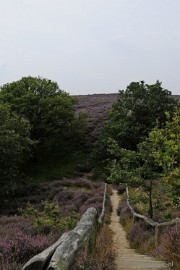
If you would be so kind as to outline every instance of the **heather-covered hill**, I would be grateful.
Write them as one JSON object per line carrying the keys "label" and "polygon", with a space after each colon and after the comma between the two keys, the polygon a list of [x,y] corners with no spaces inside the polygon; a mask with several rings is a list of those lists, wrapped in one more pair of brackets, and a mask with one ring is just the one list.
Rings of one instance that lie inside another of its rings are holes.
{"label": "heather-covered hill", "polygon": [[[90,118],[99,118],[106,119],[107,117],[107,111],[117,99],[118,94],[114,93],[112,94],[101,94],[83,95],[79,95],[75,96],[78,100],[77,110],[80,114],[80,112],[85,112],[89,114]],[[180,95],[174,95],[172,96],[176,99],[180,100]]]}
{"label": "heather-covered hill", "polygon": [[78,100],[77,109],[77,114],[82,113],[87,113],[88,115],[88,133],[91,134],[91,139],[94,141],[97,137],[105,123],[108,118],[108,111],[112,106],[112,105],[117,99],[117,94],[95,94],[91,95],[82,95],[76,96],[77,100]]}
{"label": "heather-covered hill", "polygon": [[90,118],[101,118],[106,119],[107,114],[107,110],[112,107],[113,102],[117,100],[117,94],[95,94],[91,95],[80,95],[75,97],[78,99],[77,111],[80,113],[81,112],[86,112],[89,114]]}
{"label": "heather-covered hill", "polygon": [[[91,134],[93,139],[94,140],[99,133],[102,127],[104,126],[105,122],[108,118],[108,111],[112,106],[113,103],[117,100],[118,94],[114,93],[112,94],[101,94],[83,95],[74,96],[76,97],[78,101],[77,107],[77,113],[87,113],[88,115],[88,130]],[[173,95],[176,99],[180,100],[180,95]]]}

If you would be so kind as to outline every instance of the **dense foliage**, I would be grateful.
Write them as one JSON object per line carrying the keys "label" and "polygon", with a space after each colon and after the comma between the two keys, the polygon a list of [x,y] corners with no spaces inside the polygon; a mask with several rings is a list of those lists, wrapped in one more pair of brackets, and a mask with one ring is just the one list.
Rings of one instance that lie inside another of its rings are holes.
{"label": "dense foliage", "polygon": [[152,129],[147,139],[137,145],[137,151],[127,150],[123,148],[119,148],[115,141],[111,142],[110,150],[114,155],[114,159],[109,164],[109,169],[110,175],[108,178],[111,182],[120,183],[124,182],[133,185],[143,185],[144,189],[148,194],[149,198],[149,214],[152,219],[153,217],[153,209],[152,198],[153,186],[159,181],[161,181],[162,191],[166,185],[166,191],[170,197],[169,204],[180,204],[180,152],[180,127],[179,129],[180,118],[179,109],[173,116],[172,120],[167,121],[165,126],[161,129],[157,128]]}
{"label": "dense foliage", "polygon": [[8,104],[12,111],[25,118],[30,122],[31,128],[31,139],[35,140],[41,143],[43,142],[52,141],[55,137],[62,138],[66,133],[70,131],[70,128],[74,119],[74,108],[75,100],[71,97],[64,91],[59,88],[56,82],[46,79],[38,77],[23,77],[21,80],[7,84],[1,87],[0,92],[0,102]]}
{"label": "dense foliage", "polygon": [[38,160],[46,159],[55,152],[57,157],[66,155],[66,152],[72,153],[75,147],[78,148],[83,135],[86,118],[82,114],[77,118],[75,115],[75,106],[76,100],[67,93],[59,88],[58,84],[50,80],[39,77],[32,77],[23,77],[21,80],[3,85],[0,89],[0,163],[1,167],[0,172],[0,182],[6,183],[7,187],[12,189],[15,184],[14,180],[18,178],[23,164],[31,158],[32,161],[37,163]]}
{"label": "dense foliage", "polygon": [[8,107],[4,105],[0,104],[0,176],[1,192],[6,193],[8,192],[8,189],[12,190],[15,184],[15,180],[17,179],[19,168],[31,155],[31,149],[34,144],[30,137],[30,127],[29,122],[25,119],[10,111]]}
{"label": "dense foliage", "polygon": [[167,121],[165,127],[161,129],[156,128],[151,131],[149,135],[149,142],[152,146],[151,151],[152,155],[154,158],[154,163],[160,167],[162,171],[161,175],[167,185],[171,187],[171,196],[176,203],[180,203],[180,109],[178,109],[173,116],[172,120]]}
{"label": "dense foliage", "polygon": [[149,131],[158,124],[161,128],[165,123],[167,119],[165,112],[173,113],[175,108],[176,102],[171,96],[171,92],[167,90],[162,88],[161,84],[158,80],[155,84],[149,85],[144,83],[144,81],[140,82],[134,82],[130,83],[126,90],[120,90],[118,94],[118,100],[114,103],[111,114],[110,121],[110,125],[109,129],[113,137],[118,143],[121,147],[132,150],[132,149],[136,149],[137,144],[143,140],[147,136]]}
{"label": "dense foliage", "polygon": [[[160,82],[158,80],[155,84],[147,85],[142,81],[140,82],[133,82],[124,90],[119,91],[117,102],[114,103],[110,114],[109,121],[102,133],[96,145],[93,155],[94,165],[100,173],[104,172],[106,176],[110,173],[107,169],[109,162],[118,158],[112,152],[108,150],[109,148],[108,142],[110,138],[115,141],[117,149],[124,149],[137,152],[138,144],[144,141],[147,137],[149,132],[157,125],[159,129],[163,127],[170,116],[170,120],[178,104],[176,100],[172,98],[170,91],[163,89]],[[169,117],[166,113],[169,112]],[[127,153],[127,151],[123,153]]]}

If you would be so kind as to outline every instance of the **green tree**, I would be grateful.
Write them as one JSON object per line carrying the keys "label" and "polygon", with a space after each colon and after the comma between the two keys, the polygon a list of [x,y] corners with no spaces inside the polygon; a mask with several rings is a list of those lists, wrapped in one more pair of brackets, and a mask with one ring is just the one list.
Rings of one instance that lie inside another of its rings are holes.
{"label": "green tree", "polygon": [[172,121],[167,113],[167,117],[170,119],[166,122],[166,126],[160,129],[156,128],[151,131],[149,135],[149,140],[153,146],[152,150],[152,154],[155,160],[155,163],[162,168],[162,175],[166,183],[171,186],[172,190],[172,196],[174,197],[174,201],[180,203],[180,194],[179,189],[180,191],[180,109],[177,109],[173,116]]}
{"label": "green tree", "polygon": [[75,117],[74,114],[74,109],[75,99],[71,97],[64,91],[60,89],[57,83],[50,80],[39,77],[23,77],[21,80],[7,84],[3,85],[0,90],[0,102],[10,105],[11,110],[15,112],[25,118],[28,119],[31,125],[31,139],[35,140],[42,144],[46,142],[50,142],[57,138],[59,142],[71,131],[71,127]]}
{"label": "green tree", "polygon": [[33,143],[30,137],[30,126],[29,122],[25,119],[17,115],[9,110],[7,106],[0,104],[0,177],[1,191],[6,191],[9,189],[13,189],[15,184],[15,180],[17,179],[19,173],[19,169],[22,165],[31,155],[31,150]]}
{"label": "green tree", "polygon": [[161,84],[158,80],[155,84],[149,85],[144,83],[144,81],[139,82],[133,82],[128,86],[126,90],[120,90],[118,94],[118,100],[113,105],[110,120],[110,129],[112,136],[118,143],[121,147],[132,150],[135,149],[138,143],[144,140],[144,139],[148,134],[151,129],[156,126],[158,121],[159,127],[162,127],[165,123],[167,119],[165,112],[170,112],[171,115],[175,109],[177,105],[176,100],[171,97],[171,92],[167,90],[162,88]]}
{"label": "green tree", "polygon": [[142,182],[139,166],[139,156],[137,152],[136,151],[128,150],[123,148],[119,148],[117,142],[109,137],[108,141],[109,145],[108,150],[113,158],[109,161],[108,167],[110,172],[109,175],[108,180],[114,183],[127,183],[131,185],[138,185]]}
{"label": "green tree", "polygon": [[96,171],[100,170],[100,171],[104,170],[108,176],[107,168],[109,161],[114,159],[108,150],[107,143],[110,138],[116,141],[117,145],[117,149],[124,149],[136,152],[138,144],[148,137],[148,133],[157,125],[162,128],[165,124],[167,119],[166,111],[171,116],[177,107],[179,103],[171,96],[171,92],[162,88],[161,84],[158,80],[155,84],[149,85],[142,82],[133,82],[124,90],[120,90],[118,94],[118,100],[113,105],[109,116],[109,120],[100,137],[93,152],[94,167],[96,167]]}

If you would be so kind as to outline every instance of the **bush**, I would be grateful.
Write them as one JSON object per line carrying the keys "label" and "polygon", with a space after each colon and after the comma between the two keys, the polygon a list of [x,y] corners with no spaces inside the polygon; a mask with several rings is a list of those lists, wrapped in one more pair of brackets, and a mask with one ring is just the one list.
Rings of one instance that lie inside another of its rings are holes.
{"label": "bush", "polygon": [[122,183],[121,182],[118,186],[118,194],[120,194],[120,195],[124,193],[126,190],[126,184]]}
{"label": "bush", "polygon": [[179,268],[180,270],[180,225],[176,226],[176,225],[171,228],[167,228],[161,235],[159,241],[160,244],[159,245],[155,250],[153,254],[156,256],[160,257],[161,259],[166,260],[170,262],[173,262],[173,268],[178,270]]}
{"label": "bush", "polygon": [[143,222],[136,222],[133,226],[131,230],[128,232],[127,237],[127,238],[130,242],[131,247],[134,248],[143,253],[143,252],[152,250],[154,247],[155,240],[154,239],[154,230],[153,228],[148,226]]}
{"label": "bush", "polygon": [[39,253],[48,247],[56,241],[60,236],[60,232],[57,230],[46,234],[37,234],[33,227],[33,223],[30,218],[18,217],[19,216],[13,217],[7,217],[5,216],[0,218],[0,269],[5,270],[17,269],[18,270],[22,269],[22,265],[27,261],[33,256]]}
{"label": "bush", "polygon": [[56,204],[45,201],[43,203],[43,209],[41,212],[37,210],[34,206],[29,203],[28,203],[26,208],[22,210],[21,208],[20,213],[21,211],[22,215],[26,217],[31,216],[33,220],[33,226],[38,229],[39,232],[43,232],[45,228],[45,232],[53,230],[54,228],[58,228],[62,231],[72,229],[76,224],[79,219],[79,215],[74,213],[75,214],[70,217],[61,217],[61,212],[60,208]]}

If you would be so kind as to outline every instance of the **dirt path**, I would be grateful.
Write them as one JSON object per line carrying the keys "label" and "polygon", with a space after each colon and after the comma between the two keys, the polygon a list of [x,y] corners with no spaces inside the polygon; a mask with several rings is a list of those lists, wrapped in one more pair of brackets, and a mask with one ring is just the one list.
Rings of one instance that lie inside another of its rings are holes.
{"label": "dirt path", "polygon": [[126,239],[126,234],[121,225],[119,222],[119,218],[117,215],[116,209],[118,208],[120,198],[117,193],[117,191],[113,189],[113,193],[111,197],[111,204],[112,202],[113,211],[111,217],[111,222],[110,227],[113,232],[113,236],[114,248],[117,254],[116,262],[117,270],[143,270],[143,269],[147,270],[164,269],[168,269],[163,262],[157,261],[153,258],[149,256],[143,255],[141,255],[135,252],[135,250],[131,249],[127,240]]}

